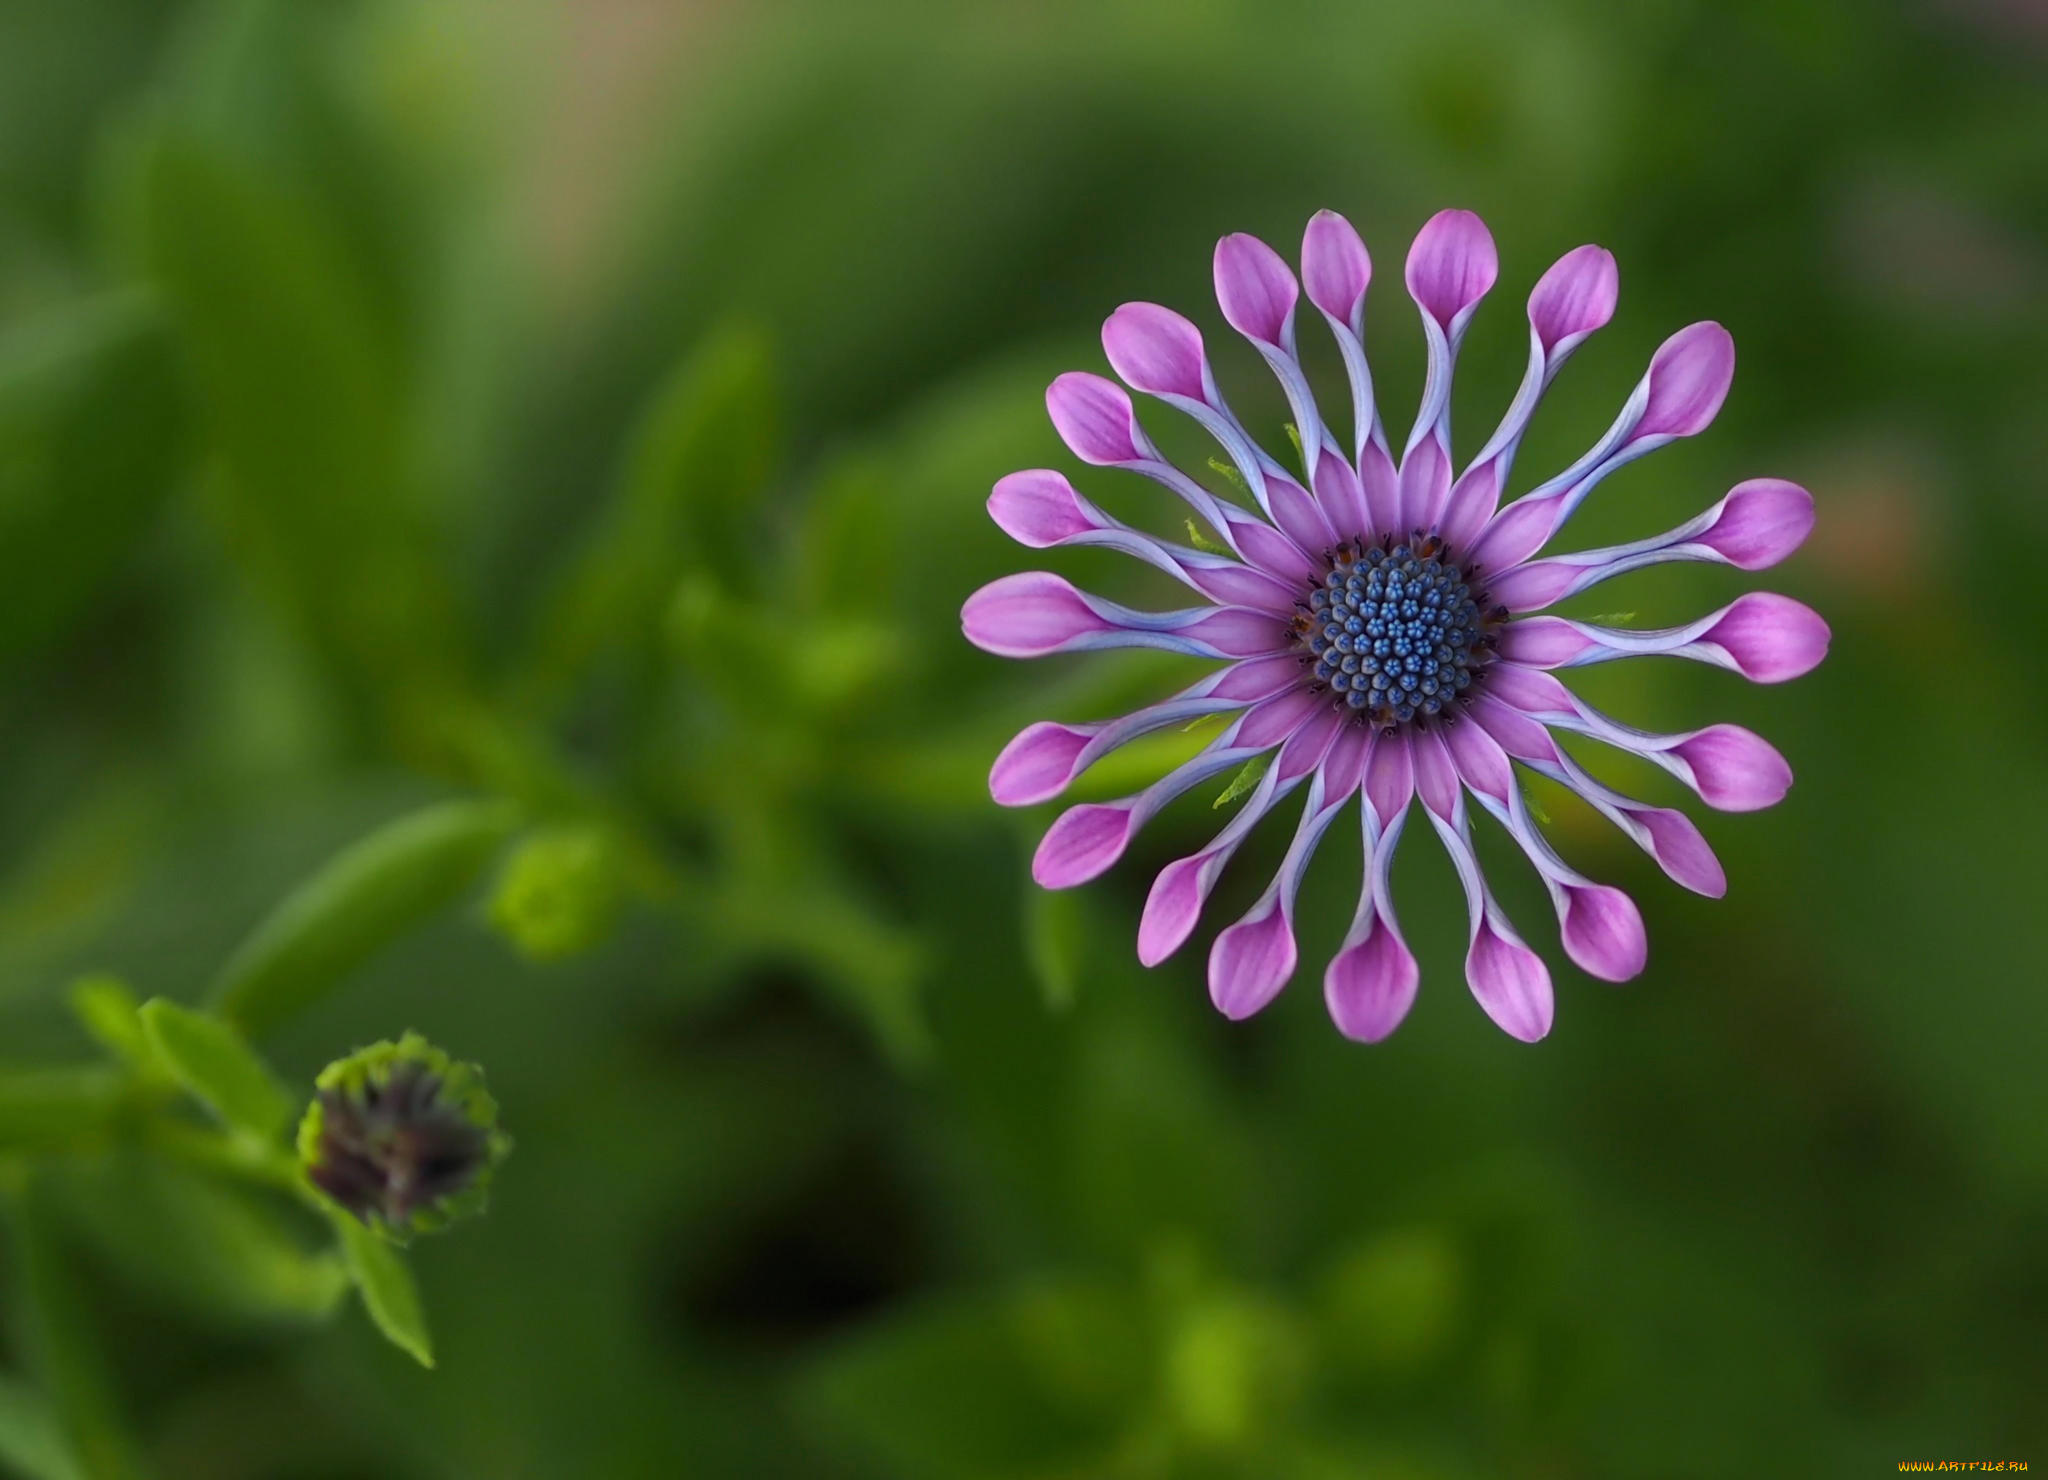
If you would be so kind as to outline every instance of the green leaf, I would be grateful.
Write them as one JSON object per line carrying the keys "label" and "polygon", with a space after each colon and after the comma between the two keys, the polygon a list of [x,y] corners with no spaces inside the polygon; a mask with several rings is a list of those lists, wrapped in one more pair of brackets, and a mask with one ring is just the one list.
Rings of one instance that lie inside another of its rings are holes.
{"label": "green leaf", "polygon": [[1256,787],[1271,764],[1273,754],[1269,752],[1254,757],[1246,762],[1233,777],[1225,789],[1212,804],[1212,809],[1220,809]]}
{"label": "green leaf", "polygon": [[349,1276],[333,1249],[312,1249],[292,1218],[313,1227],[313,1221],[272,1195],[257,1195],[150,1151],[131,1148],[105,1157],[74,1160],[51,1173],[51,1187],[69,1221],[119,1275],[198,1318],[235,1327],[309,1323],[330,1316],[348,1290]]}
{"label": "green leaf", "polygon": [[108,975],[81,978],[69,991],[69,1001],[75,1016],[90,1035],[117,1058],[137,1068],[155,1064],[155,1054],[140,1014],[139,1003],[133,991],[119,980]]}
{"label": "green leaf", "polygon": [[9,1379],[0,1378],[0,1465],[30,1480],[84,1480],[85,1475],[48,1403],[33,1389]]}
{"label": "green leaf", "polygon": [[[924,1304],[863,1330],[815,1368],[804,1388],[809,1407],[828,1428],[880,1460],[887,1473],[911,1480],[945,1480],[1092,1473],[1086,1466],[1106,1460],[1143,1378],[1143,1350],[1132,1316],[1087,1302],[985,1297]],[[1103,1392],[1123,1401],[1102,1403]]]}
{"label": "green leaf", "polygon": [[133,210],[146,271],[162,295],[179,333],[221,475],[214,485],[214,510],[233,553],[360,704],[411,736],[462,689],[463,657],[455,597],[440,563],[411,456],[407,364],[395,331],[341,228],[291,185],[247,161],[221,140],[167,130],[135,151]]}
{"label": "green leaf", "polygon": [[138,1448],[129,1434],[119,1393],[71,1254],[41,1185],[32,1177],[13,1189],[8,1204],[14,1236],[12,1300],[20,1314],[23,1352],[87,1480],[140,1480],[144,1470]]}
{"label": "green leaf", "polygon": [[1081,891],[1031,889],[1027,896],[1025,910],[1026,953],[1049,1008],[1063,1012],[1074,1004],[1088,955],[1089,939],[1087,905]]}
{"label": "green leaf", "polygon": [[346,1264],[374,1323],[386,1338],[429,1368],[434,1366],[431,1339],[416,1284],[400,1252],[376,1232],[346,1215],[334,1218]]}
{"label": "green leaf", "polygon": [[604,521],[567,575],[547,611],[528,681],[530,698],[543,701],[557,694],[609,646],[644,646],[662,631],[662,614],[679,580],[693,572],[718,592],[739,593],[751,588],[759,499],[772,465],[775,436],[774,399],[766,341],[752,330],[734,327],[715,333],[676,367],[642,413]]}
{"label": "green leaf", "polygon": [[122,1074],[108,1066],[97,1065],[0,1071],[0,1150],[45,1150],[92,1135],[106,1125],[120,1108],[124,1087]]}
{"label": "green leaf", "polygon": [[281,1134],[297,1108],[233,1025],[158,997],[145,1004],[139,1012],[153,1048],[181,1086],[208,1106],[224,1123],[262,1141],[272,1141]]}
{"label": "green leaf", "polygon": [[49,639],[85,612],[100,589],[135,551],[182,472],[186,415],[164,323],[139,296],[123,294],[70,307],[0,337],[0,591],[0,653],[11,654]]}
{"label": "green leaf", "polygon": [[215,1010],[253,1037],[269,1031],[319,999],[349,973],[411,928],[453,903],[466,891],[518,824],[517,807],[501,801],[459,801],[436,805],[396,820],[348,848],[281,903],[227,963],[208,996]]}

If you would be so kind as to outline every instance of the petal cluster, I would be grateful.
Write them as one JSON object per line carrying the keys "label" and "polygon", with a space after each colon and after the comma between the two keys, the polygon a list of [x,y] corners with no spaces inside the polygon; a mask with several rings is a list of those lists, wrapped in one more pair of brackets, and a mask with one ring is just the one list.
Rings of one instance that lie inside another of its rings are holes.
{"label": "petal cluster", "polygon": [[[966,601],[962,630],[977,647],[1010,658],[1110,647],[1151,647],[1219,661],[1222,666],[1166,700],[1111,721],[1033,724],[1000,753],[990,777],[994,800],[1014,807],[1053,799],[1102,755],[1152,731],[1220,715],[1223,727],[1199,753],[1132,797],[1070,807],[1047,832],[1032,865],[1040,886],[1072,888],[1113,867],[1143,824],[1182,793],[1262,757],[1265,771],[1216,838],[1155,877],[1137,934],[1140,959],[1155,965],[1185,944],[1228,861],[1263,818],[1296,791],[1304,793],[1294,836],[1266,892],[1211,944],[1208,978],[1215,1007],[1240,1019],[1270,1003],[1298,968],[1293,918],[1302,878],[1324,835],[1356,798],[1365,876],[1352,925],[1323,978],[1329,1014],[1346,1037],[1377,1042],[1399,1026],[1417,994],[1419,969],[1398,925],[1388,884],[1394,851],[1417,809],[1449,853],[1468,902],[1467,981],[1477,1002],[1506,1033],[1530,1042],[1548,1034],[1554,1009],[1550,973],[1492,896],[1471,841],[1473,812],[1491,814],[1525,853],[1552,901],[1565,954],[1591,976],[1621,982],[1643,970],[1648,948],[1640,912],[1625,893],[1576,873],[1543,837],[1518,785],[1517,765],[1574,790],[1687,889],[1718,897],[1726,877],[1697,827],[1683,813],[1635,800],[1596,781],[1556,740],[1560,732],[1586,736],[1668,770],[1712,808],[1740,812],[1774,805],[1792,781],[1785,760],[1757,734],[1725,723],[1674,735],[1636,730],[1586,705],[1557,676],[1572,668],[1635,656],[1689,657],[1767,684],[1797,678],[1822,661],[1830,635],[1821,617],[1788,597],[1756,591],[1679,628],[1637,631],[1542,614],[1545,609],[1616,575],[1675,560],[1763,570],[1794,552],[1814,522],[1811,496],[1782,479],[1749,480],[1676,530],[1622,546],[1558,553],[1549,547],[1585,499],[1617,468],[1711,424],[1733,379],[1734,343],[1718,323],[1694,323],[1667,338],[1609,429],[1574,464],[1510,501],[1504,497],[1515,454],[1543,393],[1566,359],[1615,313],[1619,280],[1612,254],[1589,244],[1567,254],[1542,275],[1528,299],[1529,367],[1499,426],[1461,469],[1453,456],[1450,423],[1452,373],[1470,320],[1499,277],[1495,243],[1478,216],[1454,209],[1433,217],[1414,241],[1403,272],[1429,351],[1420,411],[1397,457],[1381,420],[1362,338],[1372,259],[1351,223],[1325,210],[1307,225],[1297,274],[1271,246],[1240,233],[1218,243],[1213,268],[1221,316],[1270,367],[1300,433],[1292,463],[1256,442],[1222,397],[1197,325],[1158,304],[1124,304],[1105,322],[1102,346],[1119,383],[1084,371],[1059,376],[1046,395],[1061,440],[1084,463],[1136,472],[1167,489],[1206,530],[1187,546],[1112,519],[1054,470],[1025,470],[1000,480],[988,503],[994,521],[1028,548],[1104,544],[1150,565],[1190,588],[1196,604],[1170,612],[1136,612],[1041,571],[1000,578]],[[1406,612],[1403,626],[1377,585],[1344,595],[1347,578],[1413,552],[1426,552],[1445,599],[1484,586],[1484,646],[1456,657],[1456,700],[1428,709],[1363,708],[1353,670],[1380,671],[1368,640],[1476,632],[1470,621]],[[1213,438],[1249,503],[1221,494],[1162,456],[1141,427],[1127,386],[1190,417]],[[1335,339],[1351,391],[1348,438],[1325,421],[1298,356],[1297,328],[1304,298]]]}

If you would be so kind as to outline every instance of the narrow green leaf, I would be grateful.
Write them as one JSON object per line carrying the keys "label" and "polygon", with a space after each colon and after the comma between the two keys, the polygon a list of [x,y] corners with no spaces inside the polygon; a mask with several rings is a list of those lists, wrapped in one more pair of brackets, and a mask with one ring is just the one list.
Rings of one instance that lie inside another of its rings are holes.
{"label": "narrow green leaf", "polygon": [[415,1280],[399,1251],[376,1232],[347,1216],[338,1216],[333,1220],[340,1237],[344,1259],[372,1320],[385,1337],[429,1369],[434,1366],[431,1340]]}
{"label": "narrow green leaf", "polygon": [[48,1403],[36,1390],[10,1379],[0,1378],[0,1465],[30,1480],[85,1480],[85,1475]]}
{"label": "narrow green leaf", "polygon": [[333,1248],[312,1248],[299,1225],[317,1226],[275,1193],[251,1192],[150,1150],[130,1148],[101,1157],[73,1159],[50,1172],[50,1193],[59,1200],[68,1220],[119,1276],[202,1320],[234,1328],[305,1324],[329,1317],[348,1292],[350,1278]]}
{"label": "narrow green leaf", "polygon": [[154,1051],[140,1015],[138,999],[126,984],[108,975],[81,978],[67,994],[73,1013],[89,1034],[115,1057],[137,1068],[154,1064]]}
{"label": "narrow green leaf", "polygon": [[87,1480],[140,1480],[146,1471],[123,1414],[123,1406],[97,1332],[97,1324],[42,1186],[32,1177],[15,1187],[7,1201],[14,1237],[12,1297],[20,1313],[24,1354]]}
{"label": "narrow green leaf", "polygon": [[221,139],[172,129],[135,151],[133,213],[145,266],[178,331],[218,469],[212,506],[234,555],[361,705],[412,730],[462,687],[463,648],[453,587],[436,555],[435,535],[412,457],[406,353],[341,222]]}
{"label": "narrow green leaf", "polygon": [[1306,455],[1299,427],[1294,422],[1290,421],[1284,424],[1284,430],[1299,460],[1306,461]]}
{"label": "narrow green leaf", "polygon": [[265,1065],[231,1024],[158,997],[141,1007],[140,1016],[153,1048],[180,1085],[210,1108],[223,1122],[260,1140],[271,1141],[281,1134],[296,1108]]}
{"label": "narrow green leaf", "polygon": [[103,582],[132,554],[183,471],[185,410],[165,325],[140,297],[123,295],[71,306],[0,336],[0,588],[9,594],[0,608],[0,652],[14,652],[48,639],[85,611]]}
{"label": "narrow green leaf", "polygon": [[436,805],[394,821],[345,850],[274,910],[227,964],[209,992],[212,1007],[252,1037],[271,1030],[314,1002],[378,951],[461,896],[510,835],[519,820],[515,806],[499,801],[460,801]]}
{"label": "narrow green leaf", "polygon": [[88,1136],[106,1126],[120,1107],[123,1091],[123,1075],[108,1066],[97,1065],[0,1071],[0,1150],[45,1150]]}
{"label": "narrow green leaf", "polygon": [[1271,763],[1273,753],[1269,752],[1254,757],[1246,762],[1235,774],[1226,788],[1212,803],[1212,809],[1220,809],[1255,788],[1259,783]]}

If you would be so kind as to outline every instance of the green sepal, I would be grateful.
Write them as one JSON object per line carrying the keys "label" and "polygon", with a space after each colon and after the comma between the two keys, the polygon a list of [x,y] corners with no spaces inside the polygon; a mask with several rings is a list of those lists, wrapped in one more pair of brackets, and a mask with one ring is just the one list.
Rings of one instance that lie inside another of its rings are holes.
{"label": "green sepal", "polygon": [[340,1240],[344,1261],[374,1324],[385,1337],[429,1369],[435,1366],[431,1337],[417,1285],[402,1255],[388,1240],[338,1209],[333,1220]]}

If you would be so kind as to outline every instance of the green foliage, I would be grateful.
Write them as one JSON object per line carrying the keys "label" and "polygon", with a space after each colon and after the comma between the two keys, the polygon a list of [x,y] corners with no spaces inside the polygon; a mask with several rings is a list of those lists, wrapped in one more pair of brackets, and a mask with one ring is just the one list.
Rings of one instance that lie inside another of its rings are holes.
{"label": "green foliage", "polygon": [[378,1232],[343,1214],[333,1219],[350,1277],[360,1293],[366,1310],[385,1337],[425,1367],[434,1367],[433,1347],[417,1287],[401,1253]]}
{"label": "green foliage", "polygon": [[86,1067],[0,1070],[0,1151],[50,1148],[91,1136],[111,1120],[119,1108],[123,1086],[119,1075],[97,1066]]}
{"label": "green foliage", "polygon": [[159,316],[140,294],[123,293],[68,306],[32,323],[0,330],[0,587],[9,594],[0,614],[0,657],[10,657],[52,637],[84,614],[103,586],[132,557],[184,473],[185,412],[173,364],[173,344]]}
{"label": "green foliage", "polygon": [[142,1005],[140,1016],[155,1054],[183,1088],[206,1105],[224,1124],[260,1142],[275,1140],[293,1112],[293,1103],[234,1027],[229,1023],[159,998]]}
{"label": "green foliage", "polygon": [[519,816],[515,806],[497,801],[465,801],[440,804],[392,822],[347,850],[280,904],[231,958],[213,984],[209,998],[214,1010],[249,1034],[259,1036],[316,1002],[351,972],[415,925],[445,908],[463,894],[511,834]]}
{"label": "green foliage", "polygon": [[25,1480],[84,1480],[84,1472],[72,1454],[54,1415],[38,1393],[12,1380],[0,1379],[0,1462]]}

